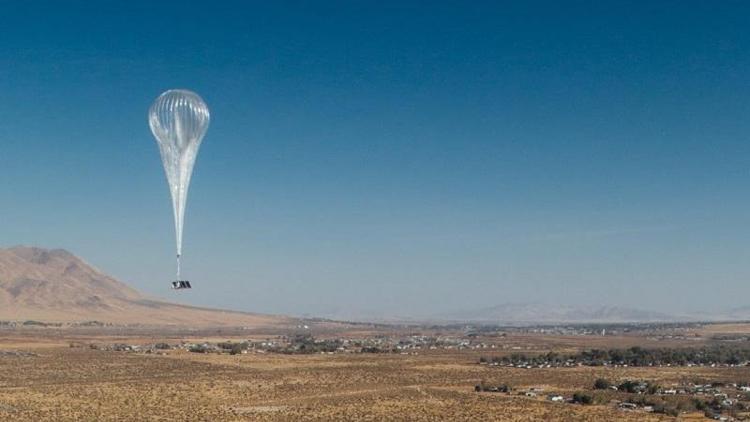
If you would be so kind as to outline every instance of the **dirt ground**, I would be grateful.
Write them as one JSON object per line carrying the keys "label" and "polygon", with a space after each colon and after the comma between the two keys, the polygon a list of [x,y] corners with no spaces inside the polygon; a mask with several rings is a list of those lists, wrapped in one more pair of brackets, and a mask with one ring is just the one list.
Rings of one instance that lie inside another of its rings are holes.
{"label": "dirt ground", "polygon": [[[650,413],[621,411],[614,404],[584,405],[550,402],[546,396],[553,393],[568,394],[590,388],[597,377],[614,380],[649,379],[665,384],[699,378],[709,380],[750,380],[750,368],[595,368],[589,367],[530,369],[492,367],[477,364],[480,351],[437,351],[412,355],[390,354],[358,354],[292,355],[249,353],[240,355],[191,353],[183,350],[170,350],[163,355],[95,350],[81,344],[94,339],[99,342],[120,341],[128,336],[106,334],[69,338],[59,332],[53,335],[41,330],[20,336],[7,334],[0,337],[0,351],[21,351],[36,354],[30,356],[0,355],[0,420],[39,421],[104,421],[127,420],[152,421],[287,421],[292,420],[347,421],[355,420],[370,421],[399,420],[408,421],[541,420],[580,421],[665,420],[674,418]],[[479,381],[509,384],[519,391],[533,387],[542,391],[538,397],[473,391]],[[548,343],[536,338],[526,340],[536,350],[550,343],[557,348],[577,348],[583,339],[552,339]],[[701,419],[703,415],[682,415],[681,419]],[[156,340],[150,337],[129,339],[143,342]],[[503,341],[523,342],[522,337]]]}

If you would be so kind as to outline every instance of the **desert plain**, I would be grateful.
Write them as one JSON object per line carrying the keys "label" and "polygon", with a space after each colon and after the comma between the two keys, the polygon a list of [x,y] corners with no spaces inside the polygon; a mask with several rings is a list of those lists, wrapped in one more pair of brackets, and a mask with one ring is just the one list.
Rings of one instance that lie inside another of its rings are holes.
{"label": "desert plain", "polygon": [[376,323],[270,315],[202,308],[146,296],[66,251],[27,247],[0,249],[0,421],[465,421],[606,420],[747,419],[750,406],[750,324],[733,322],[548,323],[544,325],[498,325],[466,322]]}
{"label": "desert plain", "polygon": [[[725,337],[735,340],[750,331],[748,324],[707,324],[628,331],[621,335],[571,334],[532,329],[500,329],[468,334],[465,328],[448,327],[350,325],[325,322],[309,322],[304,331],[319,335],[315,339],[347,339],[345,344],[370,339],[444,338],[458,340],[426,347],[414,346],[368,354],[344,347],[328,352],[257,348],[253,345],[270,344],[301,335],[298,327],[255,329],[206,328],[188,331],[171,328],[12,326],[0,330],[0,420],[69,421],[143,420],[266,421],[309,420],[313,421],[388,420],[420,421],[493,420],[707,420],[704,411],[680,410],[676,417],[647,408],[625,409],[619,404],[634,395],[620,391],[592,389],[596,379],[607,379],[615,385],[625,380],[648,380],[665,388],[696,383],[727,385],[750,381],[750,367],[744,365],[632,367],[622,366],[518,367],[484,364],[479,360],[514,354],[574,353],[579,350],[638,347],[696,348],[710,345]],[[236,353],[218,348],[196,351],[197,345],[248,344]],[[510,385],[509,392],[477,391],[479,385]],[[569,402],[575,393],[592,395],[595,402],[586,404]],[[674,402],[693,398],[661,392],[653,396]],[[743,419],[743,414],[734,410],[729,418]]]}

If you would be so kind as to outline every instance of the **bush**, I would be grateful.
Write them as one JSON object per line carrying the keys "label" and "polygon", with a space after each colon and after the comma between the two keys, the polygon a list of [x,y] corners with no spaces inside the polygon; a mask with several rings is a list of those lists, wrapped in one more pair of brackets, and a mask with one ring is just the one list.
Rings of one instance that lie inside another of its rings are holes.
{"label": "bush", "polygon": [[697,399],[693,399],[693,405],[695,409],[701,411],[705,411],[707,408],[708,410],[708,406],[703,400]]}
{"label": "bush", "polygon": [[626,380],[626,381],[622,383],[618,386],[618,390],[621,391],[631,393],[636,393],[637,389],[638,383],[634,382],[635,381]]}
{"label": "bush", "polygon": [[590,395],[582,393],[574,393],[572,400],[573,403],[576,403],[584,405],[588,405],[593,403],[593,399]]}
{"label": "bush", "polygon": [[599,389],[601,390],[610,388],[611,385],[609,381],[605,379],[601,378],[600,378],[595,381],[594,385],[594,389]]}

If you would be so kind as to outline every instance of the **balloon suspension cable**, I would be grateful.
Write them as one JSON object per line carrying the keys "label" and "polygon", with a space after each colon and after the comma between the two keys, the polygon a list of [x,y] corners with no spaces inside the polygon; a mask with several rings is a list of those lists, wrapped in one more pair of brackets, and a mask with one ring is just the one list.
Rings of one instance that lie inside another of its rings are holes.
{"label": "balloon suspension cable", "polygon": [[177,280],[180,280],[181,269],[180,268],[180,255],[178,254],[176,258],[177,267],[177,271],[176,276],[177,274]]}

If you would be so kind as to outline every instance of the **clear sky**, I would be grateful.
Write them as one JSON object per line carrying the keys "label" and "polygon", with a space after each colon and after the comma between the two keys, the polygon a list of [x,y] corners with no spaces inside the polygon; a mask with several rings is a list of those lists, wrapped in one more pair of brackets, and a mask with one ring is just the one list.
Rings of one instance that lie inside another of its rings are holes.
{"label": "clear sky", "polygon": [[263,312],[317,313],[334,308],[414,314],[427,314],[513,302],[619,305],[673,311],[708,310],[747,305],[750,291],[750,40],[748,3],[727,1],[592,2],[204,2],[7,1],[0,12],[0,246],[20,244],[67,248],[101,269],[150,294],[173,298],[167,287],[174,274],[174,234],[167,185],[146,116],[153,98],[168,88],[189,88],[201,94],[212,111],[212,122],[197,161],[187,208],[183,270],[195,288],[178,298],[189,303]]}

